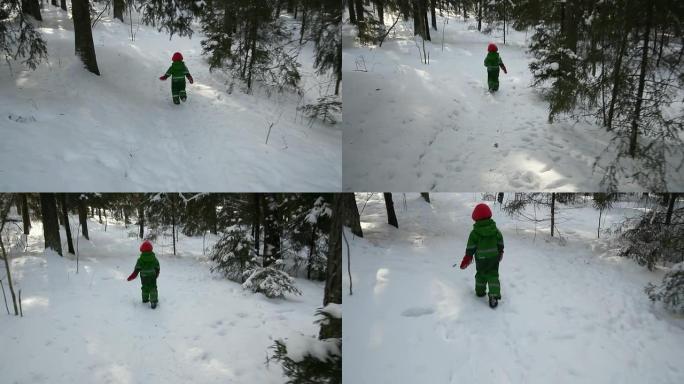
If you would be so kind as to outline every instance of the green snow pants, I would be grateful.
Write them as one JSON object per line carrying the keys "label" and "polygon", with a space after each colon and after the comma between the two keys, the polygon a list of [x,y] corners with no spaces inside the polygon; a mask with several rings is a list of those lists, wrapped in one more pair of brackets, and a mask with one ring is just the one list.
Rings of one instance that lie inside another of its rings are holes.
{"label": "green snow pants", "polygon": [[157,281],[156,275],[150,276],[141,276],[142,286],[141,291],[142,289],[142,299],[143,303],[150,301],[154,303],[158,301]]}
{"label": "green snow pants", "polygon": [[180,100],[185,101],[187,97],[185,89],[186,87],[186,83],[185,78],[179,78],[175,79],[172,79],[171,85],[172,91],[172,98],[174,104],[180,104]]}
{"label": "green snow pants", "polygon": [[476,295],[479,297],[485,296],[488,285],[489,291],[489,295],[499,299],[501,298],[499,275],[498,270],[499,262],[498,257],[491,261],[486,259],[476,262],[477,271],[475,277],[475,287]]}
{"label": "green snow pants", "polygon": [[487,70],[488,76],[488,86],[490,91],[498,91],[499,87],[499,76],[500,70],[498,67],[495,69],[489,69]]}

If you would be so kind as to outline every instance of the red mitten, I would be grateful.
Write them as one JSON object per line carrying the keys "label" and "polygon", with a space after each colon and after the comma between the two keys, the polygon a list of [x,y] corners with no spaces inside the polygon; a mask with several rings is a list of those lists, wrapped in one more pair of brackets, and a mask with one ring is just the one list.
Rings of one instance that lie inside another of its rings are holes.
{"label": "red mitten", "polygon": [[159,79],[163,81],[167,79],[169,77],[166,75],[164,75],[159,78]]}
{"label": "red mitten", "polygon": [[156,277],[159,277],[160,271],[158,268],[156,271]]}
{"label": "red mitten", "polygon": [[473,259],[473,256],[471,255],[465,255],[463,258],[461,263],[460,266],[461,269],[466,269],[471,263]]}
{"label": "red mitten", "polygon": [[507,74],[507,70],[505,66],[506,65],[501,64],[501,67],[504,73]]}
{"label": "red mitten", "polygon": [[504,253],[502,250],[499,254],[499,262],[501,262],[503,257]]}
{"label": "red mitten", "polygon": [[192,76],[188,74],[187,77],[189,81],[190,84],[193,84],[194,82],[194,80]]}
{"label": "red mitten", "polygon": [[138,272],[136,269],[127,279],[127,281],[131,281],[135,279],[136,277],[137,279]]}

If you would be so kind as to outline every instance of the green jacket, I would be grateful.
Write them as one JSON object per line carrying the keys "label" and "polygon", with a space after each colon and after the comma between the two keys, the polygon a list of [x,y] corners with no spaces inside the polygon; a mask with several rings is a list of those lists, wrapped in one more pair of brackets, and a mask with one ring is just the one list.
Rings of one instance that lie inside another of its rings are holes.
{"label": "green jacket", "polygon": [[165,75],[172,78],[172,81],[184,80],[186,76],[190,75],[189,71],[183,61],[177,61],[172,63],[168,70],[166,71]]}
{"label": "green jacket", "polygon": [[484,61],[484,66],[487,67],[487,70],[495,70],[499,68],[499,67],[503,65],[503,63],[498,52],[489,52],[486,57]]}
{"label": "green jacket", "polygon": [[503,236],[496,226],[496,223],[491,219],[486,219],[475,222],[472,230],[469,236],[465,254],[475,257],[476,264],[482,261],[487,263],[494,260],[498,263],[500,254],[504,251],[504,245]]}
{"label": "green jacket", "polygon": [[136,263],[135,270],[139,272],[141,277],[145,277],[156,276],[158,271],[160,270],[160,266],[158,260],[153,252],[143,252],[139,257]]}

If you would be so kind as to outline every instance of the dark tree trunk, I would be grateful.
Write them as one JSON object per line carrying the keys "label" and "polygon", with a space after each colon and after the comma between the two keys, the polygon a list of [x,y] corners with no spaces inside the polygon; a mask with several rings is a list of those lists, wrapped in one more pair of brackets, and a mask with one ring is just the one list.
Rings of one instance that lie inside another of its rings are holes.
{"label": "dark tree trunk", "polygon": [[384,0],[375,0],[376,7],[378,14],[378,18],[381,25],[384,26]]}
{"label": "dark tree trunk", "polygon": [[21,194],[22,217],[23,227],[23,233],[27,236],[30,232],[31,225],[30,220],[30,213],[28,205],[28,201],[27,194]]}
{"label": "dark tree trunk", "polygon": [[60,0],[60,8],[65,11],[67,11],[67,9],[66,0]]}
{"label": "dark tree trunk", "polygon": [[40,5],[38,0],[22,0],[22,12],[31,16],[38,21],[42,21],[42,17],[40,11]]}
{"label": "dark tree trunk", "polygon": [[357,23],[355,8],[355,0],[347,0],[348,10],[350,18],[350,23],[354,25],[358,24]]}
{"label": "dark tree trunk", "polygon": [[425,192],[427,193],[421,193],[422,198],[428,203],[430,203],[430,198],[429,193]]}
{"label": "dark tree trunk", "polygon": [[617,55],[613,73],[613,85],[611,95],[612,96],[610,101],[606,126],[608,131],[612,131],[612,125],[615,108],[616,101],[618,96],[619,87],[621,79],[621,72],[622,62],[626,48],[629,34],[625,32],[622,37],[622,41]]}
{"label": "dark tree trunk", "polygon": [[171,205],[171,210],[172,232],[172,238],[173,254],[175,257],[176,253],[176,225],[177,205],[175,193],[170,195]]}
{"label": "dark tree trunk", "polygon": [[392,193],[383,193],[384,198],[386,207],[388,221],[388,225],[389,224],[398,228],[398,223],[395,211],[392,197]]}
{"label": "dark tree trunk", "polygon": [[[436,14],[435,9],[435,1],[437,0],[430,0],[430,4],[431,20],[432,28],[435,30],[437,30]],[[464,13],[465,15],[465,10]]]}
{"label": "dark tree trunk", "polygon": [[[343,216],[342,214],[343,208],[342,194],[335,194],[333,201],[333,213],[332,222],[330,227],[328,255],[327,260],[327,275],[324,293],[323,305],[325,306],[331,303],[342,304],[342,265],[342,238],[341,240]],[[319,334],[319,339],[338,338],[342,337],[342,319],[334,319],[331,321],[321,323],[321,328]]]}
{"label": "dark tree trunk", "polygon": [[280,211],[278,207],[278,198],[276,194],[264,194],[263,207],[264,216],[263,220],[264,224],[264,239],[263,266],[267,267],[273,264],[278,259],[280,259],[281,234],[280,221]]}
{"label": "dark tree trunk", "polygon": [[138,210],[138,214],[139,232],[139,237],[140,239],[144,239],[144,230],[145,218],[144,211],[144,207],[141,202],[137,210]]}
{"label": "dark tree trunk", "polygon": [[113,14],[114,18],[118,19],[122,22],[124,22],[124,11],[126,6],[125,1],[126,0],[113,0]]}
{"label": "dark tree trunk", "polygon": [[62,255],[61,238],[60,237],[58,219],[55,196],[54,193],[40,193],[41,207],[41,212],[45,245],[45,249],[51,249],[57,252],[61,257]]}
{"label": "dark tree trunk", "polygon": [[648,58],[648,48],[652,19],[652,3],[649,2],[646,17],[646,23],[643,38],[643,45],[642,52],[640,73],[637,93],[636,98],[636,103],[632,119],[629,149],[629,155],[633,158],[636,156],[639,121],[641,117],[641,111],[643,100],[643,95],[645,84],[645,79],[647,70]]}
{"label": "dark tree trunk", "polygon": [[342,208],[343,212],[342,214],[344,226],[348,226],[353,234],[359,237],[363,237],[363,232],[360,223],[360,217],[356,203],[354,193],[343,193],[340,198],[342,201]]}
{"label": "dark tree trunk", "polygon": [[300,45],[302,43],[306,28],[307,14],[307,6],[306,2],[303,2],[302,7],[302,22],[300,32],[300,36],[299,41]]}
{"label": "dark tree trunk", "polygon": [[66,196],[64,193],[59,195],[61,203],[62,213],[63,219],[63,223],[65,230],[67,239],[68,253],[75,254],[69,221],[68,216],[68,208]]}
{"label": "dark tree trunk", "polygon": [[81,228],[81,233],[84,238],[89,240],[88,226],[87,221],[87,208],[85,202],[85,200],[80,197],[78,199],[78,209],[79,221]]}
{"label": "dark tree trunk", "polygon": [[352,0],[355,1],[354,7],[356,12],[356,16],[357,22],[361,22],[365,19],[364,15],[363,0]]}
{"label": "dark tree trunk", "polygon": [[59,6],[57,2],[57,0],[51,0],[51,5],[55,6]]}
{"label": "dark tree trunk", "polygon": [[313,265],[317,235],[317,225],[313,223],[311,231],[311,236],[309,250],[309,255],[307,269],[307,279],[311,280],[311,274]]}
{"label": "dark tree trunk", "polygon": [[551,237],[555,236],[554,235],[555,225],[555,208],[556,194],[552,192],[551,197]]}
{"label": "dark tree trunk", "polygon": [[253,232],[255,251],[257,258],[260,254],[260,239],[261,225],[260,221],[261,217],[261,204],[262,197],[260,193],[252,194],[254,211]]}
{"label": "dark tree trunk", "polygon": [[670,225],[674,209],[675,201],[677,200],[678,194],[679,193],[670,193],[669,196],[668,207],[666,215],[666,219],[665,223],[666,225]]}
{"label": "dark tree trunk", "polygon": [[81,59],[88,71],[97,75],[100,75],[97,63],[94,45],[92,35],[91,22],[89,6],[89,0],[72,0],[72,13],[74,29],[75,43],[75,52]]}
{"label": "dark tree trunk", "polygon": [[423,25],[425,37],[426,40],[431,41],[430,31],[428,17],[428,12],[427,1],[429,0],[421,0],[421,14],[423,18]]}
{"label": "dark tree trunk", "polygon": [[477,27],[478,31],[481,31],[482,19],[482,13],[483,3],[482,5],[483,0],[479,0],[478,3],[478,10],[477,23]]}

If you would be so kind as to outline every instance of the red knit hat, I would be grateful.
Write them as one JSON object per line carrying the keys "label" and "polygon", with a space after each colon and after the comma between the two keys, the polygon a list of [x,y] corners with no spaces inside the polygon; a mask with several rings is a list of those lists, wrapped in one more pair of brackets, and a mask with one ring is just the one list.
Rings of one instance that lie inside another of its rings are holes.
{"label": "red knit hat", "polygon": [[474,221],[478,221],[491,218],[492,217],[492,213],[488,205],[483,203],[479,203],[474,209],[472,214],[472,218]]}
{"label": "red knit hat", "polygon": [[498,50],[497,46],[493,43],[489,43],[487,50],[489,52],[497,52]]}
{"label": "red knit hat", "polygon": [[183,57],[181,53],[179,52],[175,52],[172,57],[172,61],[174,62],[179,61],[183,61]]}
{"label": "red knit hat", "polygon": [[151,252],[153,249],[152,243],[148,240],[146,240],[141,244],[140,248],[140,252]]}

